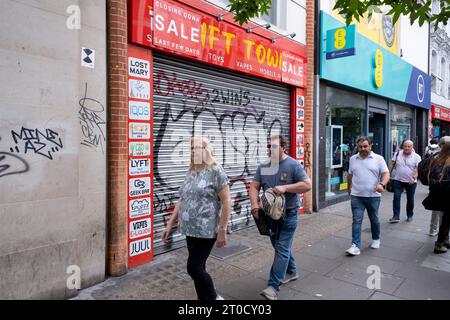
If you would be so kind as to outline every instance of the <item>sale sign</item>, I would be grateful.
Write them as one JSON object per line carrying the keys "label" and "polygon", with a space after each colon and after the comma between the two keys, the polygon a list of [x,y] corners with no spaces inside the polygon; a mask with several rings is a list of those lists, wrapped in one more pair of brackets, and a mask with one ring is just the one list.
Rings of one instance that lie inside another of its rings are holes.
{"label": "sale sign", "polygon": [[[285,39],[273,40],[253,33],[249,33],[237,25],[224,21],[218,22],[217,18],[178,2],[159,0],[133,0],[131,10],[132,14],[131,41],[145,46],[154,47],[180,55],[230,69],[305,88],[306,58],[294,52],[304,52],[304,47],[298,43]],[[279,37],[279,34],[272,33],[273,37]]]}

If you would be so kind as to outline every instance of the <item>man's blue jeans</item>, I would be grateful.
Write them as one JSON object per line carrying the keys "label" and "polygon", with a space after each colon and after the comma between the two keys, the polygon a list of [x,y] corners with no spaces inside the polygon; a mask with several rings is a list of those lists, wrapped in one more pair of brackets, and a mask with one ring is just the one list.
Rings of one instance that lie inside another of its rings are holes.
{"label": "man's blue jeans", "polygon": [[278,291],[281,284],[283,283],[286,273],[290,274],[298,272],[297,271],[295,260],[292,254],[292,244],[298,221],[298,208],[290,210],[286,213],[286,217],[281,226],[280,232],[278,237],[275,235],[270,236],[271,242],[275,250],[275,254],[269,278],[268,285]]}
{"label": "man's blue jeans", "polygon": [[351,205],[353,218],[352,229],[352,241],[359,249],[361,246],[361,229],[364,213],[367,208],[367,210],[371,225],[372,239],[375,240],[380,240],[380,225],[378,217],[378,211],[380,204],[381,197],[360,197],[351,195]]}
{"label": "man's blue jeans", "polygon": [[417,182],[412,184],[403,182],[396,180],[392,180],[393,190],[394,194],[393,201],[393,217],[399,219],[400,217],[400,208],[401,196],[404,189],[406,190],[407,196],[407,216],[408,218],[413,216],[414,202],[414,198]]}

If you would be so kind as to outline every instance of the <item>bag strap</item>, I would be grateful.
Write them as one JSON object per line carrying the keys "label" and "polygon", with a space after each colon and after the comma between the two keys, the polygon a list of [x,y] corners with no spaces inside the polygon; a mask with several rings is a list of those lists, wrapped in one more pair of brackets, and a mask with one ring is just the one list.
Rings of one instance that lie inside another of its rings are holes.
{"label": "bag strap", "polygon": [[395,159],[394,164],[395,166],[396,161],[397,161],[400,150],[398,150],[395,155]]}

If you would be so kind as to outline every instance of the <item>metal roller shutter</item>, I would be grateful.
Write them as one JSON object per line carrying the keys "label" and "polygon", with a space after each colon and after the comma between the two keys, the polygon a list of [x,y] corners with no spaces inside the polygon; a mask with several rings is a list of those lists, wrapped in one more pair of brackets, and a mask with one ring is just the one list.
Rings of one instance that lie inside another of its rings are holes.
{"label": "metal roller shutter", "polygon": [[[248,195],[248,189],[258,164],[267,158],[267,137],[273,134],[282,133],[289,141],[290,133],[290,92],[288,87],[235,73],[170,57],[155,55],[154,60],[154,176],[154,230],[157,235],[163,228],[178,198],[178,190],[188,169],[190,153],[189,139],[194,133],[206,135],[214,146],[215,156],[229,176],[232,204],[232,213],[228,227],[234,230],[254,224],[250,211],[250,203]],[[184,237],[176,232],[173,236],[173,242],[168,245],[163,243],[159,236],[155,237],[153,253],[158,254],[184,245]]]}

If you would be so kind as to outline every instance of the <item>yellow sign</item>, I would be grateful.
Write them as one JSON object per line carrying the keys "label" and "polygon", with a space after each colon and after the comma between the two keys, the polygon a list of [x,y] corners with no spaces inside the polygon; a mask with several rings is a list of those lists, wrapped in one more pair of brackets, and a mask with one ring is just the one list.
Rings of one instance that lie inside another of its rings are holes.
{"label": "yellow sign", "polygon": [[339,50],[344,48],[346,44],[345,35],[346,37],[346,31],[344,28],[341,28],[337,29],[334,35],[335,41],[334,40],[334,45],[335,49]]}
{"label": "yellow sign", "polygon": [[[369,22],[367,14],[362,18],[360,18],[360,22],[352,21],[356,26],[358,32],[368,38],[380,45],[394,54],[399,55],[398,39],[398,35],[399,31],[398,24],[393,25],[392,21],[392,16],[388,16],[386,15],[373,12],[370,22]],[[345,23],[345,18],[339,14],[339,10],[332,10],[332,16]],[[334,6],[336,1],[331,1],[331,10]]]}
{"label": "yellow sign", "polygon": [[379,88],[382,86],[383,82],[383,74],[382,70],[383,64],[383,55],[381,50],[379,48],[376,52],[375,57],[375,68],[374,79],[375,85],[378,89]]}
{"label": "yellow sign", "polygon": [[347,182],[345,183],[341,183],[339,186],[340,191],[348,189],[348,184]]}

